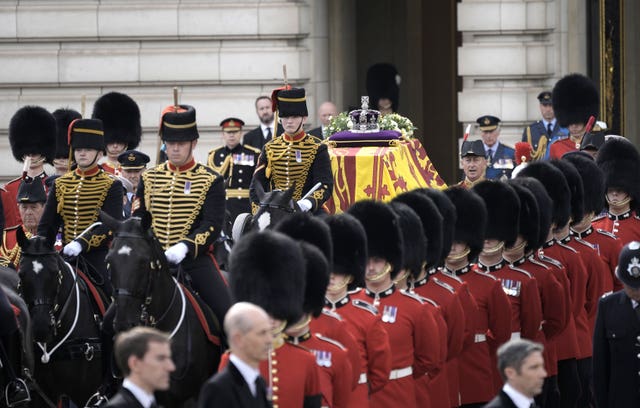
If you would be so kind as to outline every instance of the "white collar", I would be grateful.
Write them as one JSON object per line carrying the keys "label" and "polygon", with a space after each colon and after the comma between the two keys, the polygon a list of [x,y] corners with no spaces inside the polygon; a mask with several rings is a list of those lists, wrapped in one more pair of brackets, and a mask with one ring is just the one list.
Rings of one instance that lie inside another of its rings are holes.
{"label": "white collar", "polygon": [[257,378],[260,374],[259,370],[257,370],[246,363],[242,360],[235,354],[231,353],[229,359],[235,366],[241,374],[249,387],[253,395],[256,396],[256,386],[255,382]]}
{"label": "white collar", "polygon": [[154,394],[149,394],[144,390],[133,382],[128,378],[125,378],[123,382],[122,387],[128,389],[140,403],[144,408],[149,408],[155,400]]}
{"label": "white collar", "polygon": [[546,129],[550,123],[553,130],[553,127],[555,127],[555,124],[557,119],[555,118],[551,121],[550,122],[543,119],[542,121],[545,127]]}
{"label": "white collar", "polygon": [[262,123],[260,123],[260,125],[263,135],[264,136],[266,137],[267,128],[269,128],[271,129],[272,137],[275,137],[274,130],[274,124],[272,123],[267,125]]}
{"label": "white collar", "polygon": [[511,399],[515,406],[519,408],[529,408],[534,401],[533,399],[526,396],[514,388],[508,383],[505,383],[502,389]]}
{"label": "white collar", "polygon": [[489,147],[489,146],[483,143],[483,144],[485,151],[489,150],[493,155],[497,151],[498,143],[496,142],[493,146]]}
{"label": "white collar", "polygon": [[632,305],[632,306],[634,310],[637,306],[638,307],[639,304],[640,303],[635,300],[630,298]]}

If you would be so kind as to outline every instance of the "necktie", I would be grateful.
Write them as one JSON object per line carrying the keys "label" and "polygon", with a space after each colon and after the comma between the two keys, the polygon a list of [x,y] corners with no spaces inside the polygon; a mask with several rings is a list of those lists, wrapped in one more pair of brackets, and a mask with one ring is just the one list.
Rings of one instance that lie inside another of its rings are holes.
{"label": "necktie", "polygon": [[272,132],[270,127],[267,127],[267,134],[265,140],[266,141],[270,141],[272,138]]}
{"label": "necktie", "polygon": [[488,159],[490,163],[491,162],[493,161],[493,150],[491,149],[487,149],[487,159]]}
{"label": "necktie", "polygon": [[266,384],[264,380],[261,376],[258,376],[255,381],[256,391],[256,397],[259,401],[263,401],[266,400]]}
{"label": "necktie", "polygon": [[551,137],[552,132],[553,130],[552,125],[553,124],[549,123],[547,125],[547,136],[550,137]]}

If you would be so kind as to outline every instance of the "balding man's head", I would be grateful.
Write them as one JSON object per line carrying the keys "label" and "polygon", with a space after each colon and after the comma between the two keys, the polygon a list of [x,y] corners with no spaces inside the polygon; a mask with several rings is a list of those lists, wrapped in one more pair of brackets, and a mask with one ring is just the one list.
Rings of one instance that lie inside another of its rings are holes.
{"label": "balding man's head", "polygon": [[273,338],[271,331],[271,325],[269,317],[263,309],[253,304],[246,302],[238,302],[230,308],[225,316],[224,323],[224,328],[230,346],[231,352],[250,365],[257,367],[260,361],[265,360],[268,356]]}
{"label": "balding man's head", "polygon": [[328,101],[321,104],[318,110],[318,116],[322,126],[328,126],[330,122],[330,118],[338,116],[338,111],[336,105]]}

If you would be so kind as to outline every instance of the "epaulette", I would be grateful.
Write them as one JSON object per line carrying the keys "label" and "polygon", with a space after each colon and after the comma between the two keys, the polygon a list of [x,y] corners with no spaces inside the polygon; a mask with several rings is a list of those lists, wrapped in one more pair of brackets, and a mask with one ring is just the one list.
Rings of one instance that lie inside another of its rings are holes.
{"label": "epaulette", "polygon": [[424,303],[428,303],[435,307],[439,308],[440,306],[439,304],[432,299],[426,297],[422,297],[422,296],[420,297],[423,302]]}
{"label": "epaulette", "polygon": [[20,183],[22,180],[22,176],[20,176],[6,182],[3,186],[3,187],[10,184],[17,183],[15,182]]}
{"label": "epaulette", "polygon": [[341,321],[343,320],[342,318],[339,314],[326,308],[322,310],[322,314],[323,314],[334,319]]}
{"label": "epaulette", "polygon": [[444,270],[441,270],[441,272],[449,278],[451,278],[459,282],[459,283],[463,283],[463,280],[457,276]]}
{"label": "epaulette", "polygon": [[487,277],[494,280],[498,280],[496,277],[490,274],[486,273],[482,271],[480,271],[475,268],[471,271],[481,276]]}
{"label": "epaulette", "polygon": [[19,224],[17,225],[5,228],[4,229],[5,233],[6,232],[10,231],[15,230],[22,226],[23,225]]}
{"label": "epaulette", "polygon": [[600,214],[596,216],[592,219],[592,224],[595,221],[597,221],[606,217],[606,213],[602,214]]}
{"label": "epaulette", "polygon": [[353,295],[358,293],[363,289],[359,287],[357,288],[356,288],[347,292],[348,294]]}
{"label": "epaulette", "polygon": [[252,152],[260,154],[261,152],[261,150],[254,147],[250,145],[243,145],[244,148],[248,148],[247,149],[252,151]]}
{"label": "epaulette", "polygon": [[613,291],[608,291],[601,295],[601,298],[605,298],[614,293]]}
{"label": "epaulette", "polygon": [[578,251],[566,244],[561,242],[562,241],[557,240],[556,243],[558,245],[573,252],[577,254],[578,252]]}
{"label": "epaulette", "polygon": [[439,280],[437,278],[433,278],[434,283],[443,288],[451,292],[451,293],[455,293],[455,288],[447,283]]}
{"label": "epaulette", "polygon": [[284,343],[285,343],[290,346],[293,347],[297,348],[301,350],[312,354],[315,359],[315,353],[314,355],[313,351],[308,348],[303,346],[300,344],[296,344],[285,341]]}
{"label": "epaulette", "polygon": [[221,149],[225,147],[224,146],[220,146],[218,147],[213,149],[208,152],[207,157]]}
{"label": "epaulette", "polygon": [[537,260],[533,257],[531,257],[527,259],[532,263],[547,270],[550,269],[549,267],[542,262],[541,262]]}
{"label": "epaulette", "polygon": [[521,269],[517,267],[515,267],[509,264],[508,267],[512,270],[526,275],[527,277],[532,278],[532,276],[528,271]]}
{"label": "epaulette", "polygon": [[315,335],[318,339],[334,345],[335,346],[336,346],[343,350],[346,350],[347,348],[339,342],[335,340],[321,335],[316,333]]}
{"label": "epaulette", "polygon": [[614,239],[618,239],[618,237],[614,234],[605,230],[600,229],[596,229],[596,233],[597,232],[603,235],[610,237]]}
{"label": "epaulette", "polygon": [[596,246],[580,238],[574,237],[574,240],[579,243],[592,249],[595,250],[597,249]]}
{"label": "epaulette", "polygon": [[317,144],[322,144],[323,140],[324,139],[318,138],[318,137],[305,132],[307,136],[308,136],[315,141],[313,142],[319,143]]}
{"label": "epaulette", "polygon": [[357,299],[352,300],[352,305],[361,309],[369,312],[374,315],[378,316],[378,309],[374,306],[367,302],[363,300]]}
{"label": "epaulette", "polygon": [[564,265],[559,261],[553,258],[549,257],[545,255],[539,255],[540,259],[545,262],[549,263],[561,269],[564,268]]}
{"label": "epaulette", "polygon": [[400,290],[399,293],[403,295],[413,299],[417,301],[421,304],[423,304],[424,303],[419,295],[417,295],[414,293],[409,292],[405,290]]}

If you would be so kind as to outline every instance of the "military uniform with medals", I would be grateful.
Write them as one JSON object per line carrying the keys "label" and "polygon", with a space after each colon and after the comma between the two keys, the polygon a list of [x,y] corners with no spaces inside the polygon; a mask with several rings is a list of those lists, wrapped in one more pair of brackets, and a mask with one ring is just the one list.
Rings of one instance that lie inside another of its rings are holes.
{"label": "military uniform with medals", "polygon": [[[207,166],[196,162],[192,154],[183,165],[175,166],[170,160],[144,172],[137,190],[134,211],[138,209],[149,211],[152,216],[152,229],[161,244],[170,263],[179,264],[190,277],[193,286],[221,323],[231,303],[226,281],[220,272],[211,252],[212,245],[220,233],[224,216],[225,206],[223,178]],[[167,108],[163,113],[160,135],[165,142],[193,141],[199,137],[197,129],[195,108],[187,105],[180,105],[177,109],[172,106]]]}
{"label": "military uniform with medals", "polygon": [[[89,227],[98,220],[99,212],[103,211],[118,220],[122,219],[122,183],[105,173],[95,162],[85,169],[78,168],[55,179],[48,196],[44,211],[38,227],[38,235],[46,237],[52,244],[61,226],[61,243],[66,245],[64,253],[73,256],[79,255],[87,264],[89,274],[93,271],[100,273],[96,283],[109,295],[112,290],[109,276],[104,260],[106,256],[112,232],[104,225],[99,225],[83,233]],[[82,148],[100,151],[104,148],[102,121],[94,119],[79,119],[70,125],[70,144],[73,150]],[[81,251],[74,250],[79,244]]]}
{"label": "military uniform with medals", "polygon": [[[249,197],[249,190],[253,174],[261,151],[249,145],[239,143],[232,148],[224,145],[210,151],[208,157],[208,165],[224,177],[226,193],[226,209],[229,214],[229,219],[232,223],[240,213],[251,213],[251,205]],[[242,120],[234,118],[226,118],[220,124],[224,132],[241,132],[244,124]]]}
{"label": "military uniform with medals", "polygon": [[[483,143],[483,147],[487,158],[487,162],[486,179],[507,179],[511,177],[511,173],[515,166],[515,150],[499,141],[499,137],[493,146],[488,146]],[[496,131],[501,120],[495,116],[485,115],[476,120],[481,131],[485,132],[490,131]]]}
{"label": "military uniform with medals", "polygon": [[[296,134],[291,135],[286,133],[274,138],[263,147],[253,178],[253,182],[260,183],[266,192],[276,189],[286,190],[295,184],[293,195],[294,201],[302,201],[304,196],[319,182],[321,186],[305,199],[310,207],[306,209],[313,212],[318,211],[331,195],[333,186],[333,176],[327,147],[319,138],[306,134],[301,125]],[[275,104],[280,117],[286,117],[297,116],[304,117],[308,116],[305,93],[304,88],[274,91]],[[255,213],[259,205],[259,199],[253,187],[251,193],[251,201]]]}
{"label": "military uniform with medals", "polygon": [[[540,160],[548,158],[548,151],[551,144],[563,134],[562,129],[559,125],[555,117],[550,123],[542,119],[532,123],[524,129],[521,141],[529,143],[533,147],[532,160]],[[543,91],[536,97],[541,105],[552,105],[552,96],[550,91]]]}

